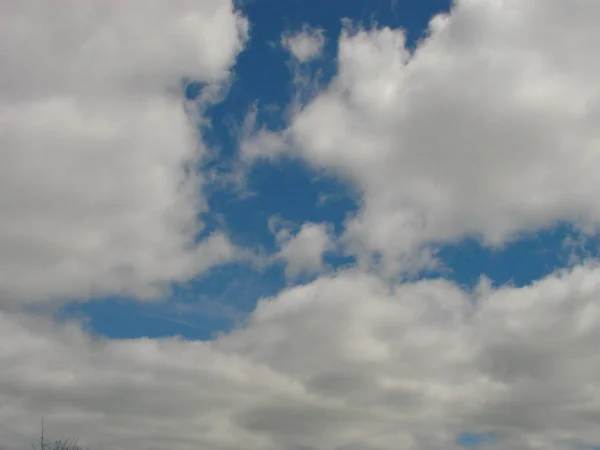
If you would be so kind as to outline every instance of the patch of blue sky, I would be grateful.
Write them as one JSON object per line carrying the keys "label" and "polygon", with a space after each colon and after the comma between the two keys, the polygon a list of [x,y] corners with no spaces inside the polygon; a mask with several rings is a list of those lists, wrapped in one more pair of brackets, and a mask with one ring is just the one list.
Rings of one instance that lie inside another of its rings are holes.
{"label": "patch of blue sky", "polygon": [[478,282],[481,275],[488,277],[494,287],[509,285],[520,287],[527,285],[562,268],[566,268],[572,265],[574,256],[579,262],[583,259],[594,258],[600,254],[600,242],[597,237],[585,237],[569,224],[562,223],[553,227],[519,237],[501,248],[484,247],[477,239],[465,239],[456,244],[442,246],[437,255],[442,262],[445,270],[436,273],[452,280],[468,289],[473,288]]}
{"label": "patch of blue sky", "polygon": [[466,432],[459,434],[456,440],[457,444],[467,449],[475,450],[479,447],[485,444],[489,444],[497,442],[498,438],[497,434],[488,432],[489,433],[477,433]]}
{"label": "patch of blue sky", "polygon": [[196,340],[209,340],[219,333],[227,331],[239,324],[255,308],[257,300],[275,295],[285,283],[282,267],[277,265],[271,266],[258,273],[252,268],[239,263],[213,269],[208,274],[185,283],[174,285],[166,296],[151,302],[141,302],[135,299],[116,296],[95,301],[71,303],[58,314],[57,319],[75,318],[82,320],[87,330],[99,336],[121,339],[130,339],[142,337],[157,338],[172,336],[179,336],[183,339]]}

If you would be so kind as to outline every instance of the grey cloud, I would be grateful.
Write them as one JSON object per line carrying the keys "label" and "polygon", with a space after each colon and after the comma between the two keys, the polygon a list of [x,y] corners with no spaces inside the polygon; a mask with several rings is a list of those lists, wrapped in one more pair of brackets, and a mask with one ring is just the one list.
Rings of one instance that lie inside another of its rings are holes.
{"label": "grey cloud", "polygon": [[447,281],[429,280],[392,286],[373,275],[351,270],[320,278],[307,285],[288,288],[273,298],[262,300],[245,325],[212,341],[200,342],[165,339],[102,340],[89,337],[77,323],[57,324],[43,317],[3,312],[0,317],[0,431],[10,450],[35,436],[39,414],[45,415],[49,429],[57,435],[76,434],[98,449],[177,448],[298,448],[313,449],[346,448],[389,449],[402,445],[418,450],[451,448],[459,432],[474,430],[497,433],[504,449],[571,448],[563,442],[599,442],[600,436],[594,419],[600,414],[600,362],[596,350],[598,321],[600,270],[592,264],[550,276],[525,288],[504,288],[465,292]]}

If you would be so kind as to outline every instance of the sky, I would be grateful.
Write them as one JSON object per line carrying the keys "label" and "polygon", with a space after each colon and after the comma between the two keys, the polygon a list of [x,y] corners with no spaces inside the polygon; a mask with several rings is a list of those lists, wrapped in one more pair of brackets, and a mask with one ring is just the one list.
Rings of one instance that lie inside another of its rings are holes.
{"label": "sky", "polygon": [[282,0],[128,0],[0,0],[0,323],[0,450],[26,449],[38,437],[43,416],[46,437],[73,437],[95,450],[282,450],[591,450],[600,449],[600,251],[600,86],[599,31],[600,3],[583,0]]}

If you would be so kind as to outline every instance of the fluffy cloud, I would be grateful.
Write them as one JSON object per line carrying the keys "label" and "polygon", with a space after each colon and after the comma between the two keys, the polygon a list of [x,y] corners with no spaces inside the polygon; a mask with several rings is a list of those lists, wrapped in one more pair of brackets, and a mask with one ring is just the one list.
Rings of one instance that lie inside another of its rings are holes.
{"label": "fluffy cloud", "polygon": [[[63,0],[50,2],[29,0],[0,3],[0,26],[3,37],[0,48],[0,148],[2,163],[0,167],[0,300],[35,300],[127,292],[141,296],[153,295],[164,284],[189,277],[210,266],[232,258],[234,251],[224,235],[216,234],[197,245],[195,236],[203,230],[197,215],[207,209],[201,194],[202,179],[194,168],[202,159],[203,149],[197,131],[202,105],[215,100],[229,80],[229,71],[246,38],[247,23],[234,9],[229,0],[108,2]],[[206,83],[206,88],[196,104],[185,105],[182,93],[183,79]]]}
{"label": "fluffy cloud", "polygon": [[286,275],[292,277],[305,273],[319,273],[323,268],[323,257],[326,252],[334,249],[334,245],[331,227],[326,224],[305,223],[300,229],[297,234],[292,235],[288,229],[277,230],[276,235],[278,243],[281,248],[276,257],[284,261],[286,265],[285,271]]}
{"label": "fluffy cloud", "polygon": [[[501,245],[524,232],[568,221],[589,231],[597,229],[600,219],[599,184],[596,177],[600,167],[600,140],[597,128],[600,117],[600,62],[595,56],[600,34],[594,18],[600,16],[600,3],[578,0],[567,3],[556,0],[523,2],[519,1],[458,0],[451,14],[433,18],[428,35],[412,54],[407,50],[403,31],[386,28],[365,30],[348,26],[339,40],[338,73],[332,83],[294,117],[288,130],[278,137],[314,166],[327,169],[352,182],[363,193],[363,208],[347,225],[345,238],[350,250],[367,258],[379,253],[386,267],[392,272],[408,263],[427,263],[426,246],[473,236],[490,245]],[[253,146],[253,156],[261,155]]]}
{"label": "fluffy cloud", "polygon": [[285,33],[281,39],[281,45],[290,52],[299,63],[305,63],[321,56],[325,40],[324,30],[320,29],[314,29],[305,25],[300,32],[293,34]]}
{"label": "fluffy cloud", "polygon": [[48,433],[55,435],[76,434],[99,450],[228,448],[381,449],[403,448],[421,450],[456,448],[455,437],[463,431],[496,433],[498,449],[574,449],[581,445],[600,443],[597,419],[600,414],[600,358],[596,350],[600,331],[600,268],[591,264],[549,277],[524,288],[491,289],[485,281],[471,294],[444,280],[429,280],[390,286],[377,277],[352,270],[284,291],[274,298],[262,300],[244,327],[210,342],[188,342],[175,339],[96,340],[83,333],[77,324],[57,324],[42,318],[0,313],[0,433],[7,449],[15,450],[36,437],[39,416],[45,414]]}

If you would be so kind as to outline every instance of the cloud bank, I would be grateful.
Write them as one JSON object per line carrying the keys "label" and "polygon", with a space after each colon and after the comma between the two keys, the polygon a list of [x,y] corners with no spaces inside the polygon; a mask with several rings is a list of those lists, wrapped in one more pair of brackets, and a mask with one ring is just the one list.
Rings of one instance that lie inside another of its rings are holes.
{"label": "cloud bank", "polygon": [[352,269],[289,289],[259,303],[244,327],[209,342],[193,342],[174,339],[93,340],[76,323],[59,325],[45,318],[0,314],[0,431],[8,448],[19,448],[25,436],[35,436],[38,415],[45,414],[48,429],[58,436],[76,432],[96,449],[235,448],[265,449],[288,448],[425,449],[458,448],[453,439],[463,431],[496,433],[503,449],[571,449],[573,443],[600,443],[597,418],[600,413],[600,361],[596,345],[600,336],[600,269],[592,264],[554,275],[524,288],[491,289],[484,282],[471,294],[444,280],[426,280],[392,287],[375,276]]}

